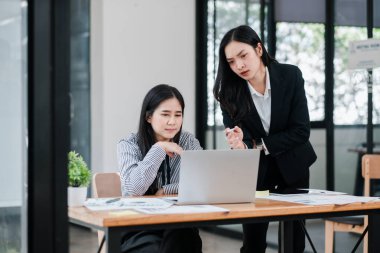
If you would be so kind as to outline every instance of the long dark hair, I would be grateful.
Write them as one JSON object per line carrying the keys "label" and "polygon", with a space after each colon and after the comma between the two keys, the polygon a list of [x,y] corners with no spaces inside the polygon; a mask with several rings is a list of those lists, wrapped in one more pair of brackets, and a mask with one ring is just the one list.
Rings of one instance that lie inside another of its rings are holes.
{"label": "long dark hair", "polygon": [[[148,117],[152,116],[157,107],[164,101],[168,99],[175,98],[179,101],[182,109],[182,115],[184,114],[184,110],[185,106],[184,100],[180,92],[174,87],[170,86],[166,84],[159,84],[149,90],[144,99],[141,110],[139,123],[138,134],[138,144],[144,158],[149,150],[156,142],[155,134],[151,124],[147,121]],[[174,136],[173,141],[178,144],[182,128],[181,125],[180,131]]]}
{"label": "long dark hair", "polygon": [[232,71],[226,59],[225,48],[230,42],[235,41],[244,43],[250,45],[254,48],[257,48],[259,42],[262,48],[263,53],[261,59],[264,65],[268,67],[270,63],[277,61],[269,55],[257,33],[250,27],[246,25],[241,25],[227,32],[222,39],[219,48],[219,62],[217,75],[213,91],[215,99],[220,102],[221,108],[225,110],[236,123],[237,123],[251,110],[252,104],[249,90],[247,86],[247,82]]}

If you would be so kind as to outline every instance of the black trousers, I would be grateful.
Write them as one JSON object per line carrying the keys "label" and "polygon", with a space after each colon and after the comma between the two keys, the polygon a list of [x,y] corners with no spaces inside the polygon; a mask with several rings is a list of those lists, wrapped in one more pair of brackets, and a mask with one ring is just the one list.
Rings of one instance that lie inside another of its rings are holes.
{"label": "black trousers", "polygon": [[[243,224],[243,245],[240,251],[242,253],[265,253],[267,245],[266,240],[266,236],[269,222],[265,223]],[[300,253],[304,252],[305,246],[305,235],[301,226],[300,222],[304,222],[302,219],[297,221],[289,221],[293,223],[293,237],[294,253]]]}
{"label": "black trousers", "polygon": [[[309,171],[307,171],[305,177],[290,185],[286,184],[277,167],[274,160],[269,158],[266,162],[267,168],[270,168],[261,179],[260,184],[258,181],[258,190],[262,190],[266,189],[273,193],[292,194],[299,192],[298,188],[309,188]],[[242,253],[265,253],[267,245],[266,238],[269,222],[263,223],[243,224],[243,245],[240,251]],[[305,224],[305,220],[289,221],[293,223],[293,237],[294,253],[300,253],[304,252],[305,246],[305,234],[303,231],[301,223]]]}
{"label": "black trousers", "polygon": [[202,253],[202,242],[197,228],[184,228],[182,229],[174,229],[162,230],[148,231],[136,232],[128,233],[123,236],[122,241],[121,249],[123,253]]}

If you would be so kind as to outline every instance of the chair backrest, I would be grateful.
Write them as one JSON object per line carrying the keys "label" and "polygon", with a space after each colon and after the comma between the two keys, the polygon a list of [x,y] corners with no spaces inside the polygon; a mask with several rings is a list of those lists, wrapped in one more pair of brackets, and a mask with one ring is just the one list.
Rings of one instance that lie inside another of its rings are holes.
{"label": "chair backrest", "polygon": [[364,195],[366,196],[370,196],[370,179],[380,179],[380,155],[371,154],[367,154],[362,156],[362,175],[364,178]]}
{"label": "chair backrest", "polygon": [[104,198],[109,197],[118,197],[122,196],[121,189],[121,187],[120,176],[118,172],[104,172],[102,173],[95,173],[93,176],[93,189],[94,197]]}

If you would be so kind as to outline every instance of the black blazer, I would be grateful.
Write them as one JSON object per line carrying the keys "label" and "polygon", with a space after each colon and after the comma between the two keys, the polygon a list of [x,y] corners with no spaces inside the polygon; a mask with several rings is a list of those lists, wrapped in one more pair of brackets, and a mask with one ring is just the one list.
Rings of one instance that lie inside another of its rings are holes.
{"label": "black blazer", "polygon": [[[242,128],[244,135],[244,141],[248,148],[252,148],[253,144],[253,139],[262,138],[270,154],[269,156],[273,157],[286,183],[290,185],[295,182],[303,178],[307,175],[309,167],[315,162],[317,157],[314,150],[309,141],[310,131],[310,123],[306,97],[304,87],[304,82],[301,72],[298,67],[291,65],[275,63],[271,63],[268,67],[271,89],[271,118],[269,134],[266,134],[257,111],[251,98],[251,111],[238,122],[230,117],[226,111],[222,109],[224,126],[232,128],[236,125]],[[260,170],[262,170],[262,161],[260,161]],[[246,92],[250,93],[249,89],[246,86]],[[259,173],[259,181],[261,173]]]}

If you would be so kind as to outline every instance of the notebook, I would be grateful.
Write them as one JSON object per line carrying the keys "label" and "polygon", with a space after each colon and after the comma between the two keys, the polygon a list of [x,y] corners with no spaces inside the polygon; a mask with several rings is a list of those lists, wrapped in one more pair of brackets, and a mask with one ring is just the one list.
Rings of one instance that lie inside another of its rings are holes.
{"label": "notebook", "polygon": [[255,196],[260,155],[260,150],[246,149],[248,150],[192,150],[184,151],[181,156],[181,165],[177,204],[206,204],[229,203],[235,203],[254,202]]}

